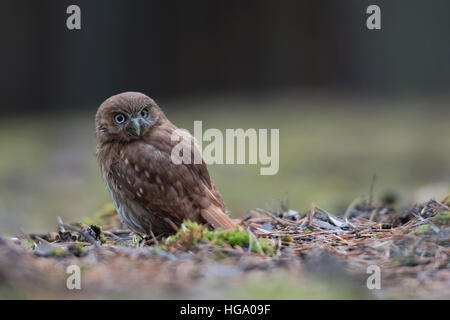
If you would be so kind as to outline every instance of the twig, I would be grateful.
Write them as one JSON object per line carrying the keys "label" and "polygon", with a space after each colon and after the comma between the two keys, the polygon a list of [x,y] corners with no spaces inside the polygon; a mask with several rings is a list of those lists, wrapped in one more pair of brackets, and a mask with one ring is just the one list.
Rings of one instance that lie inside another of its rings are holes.
{"label": "twig", "polygon": [[57,219],[59,226],[59,227],[61,230],[61,232],[66,232],[65,229],[63,221],[59,215],[57,218]]}
{"label": "twig", "polygon": [[252,250],[252,245],[253,239],[250,234],[249,229],[248,227],[247,231],[249,234],[249,243],[248,252],[251,252]]}
{"label": "twig", "polygon": [[377,209],[373,209],[369,219],[371,221],[373,221],[378,212],[378,211]]}
{"label": "twig", "polygon": [[[288,223],[277,217],[268,211],[263,209],[258,208],[256,210],[263,213],[267,215],[278,222],[279,223],[284,227],[285,227],[289,224]],[[292,224],[290,225],[294,225],[296,224]]]}
{"label": "twig", "polygon": [[276,238],[278,239],[277,253],[276,254],[277,256],[280,255],[281,247],[281,237]]}
{"label": "twig", "polygon": [[[259,252],[260,253],[261,253],[262,255],[263,251],[261,247],[259,242],[255,236],[250,230],[251,229],[247,229],[247,231],[249,235],[249,239],[252,239],[253,238],[255,242]],[[251,245],[249,245],[249,251],[251,251]],[[251,243],[250,240],[249,243]]]}
{"label": "twig", "polygon": [[155,245],[159,245],[159,242],[155,236],[152,230],[150,230],[150,234],[152,237],[154,241]]}
{"label": "twig", "polygon": [[101,241],[97,240],[92,236],[88,233],[87,228],[83,229],[81,229],[80,234],[84,236],[90,243],[97,247],[101,247],[100,246]]}
{"label": "twig", "polygon": [[444,202],[443,204],[444,201],[445,203],[448,198],[448,195],[446,199],[445,198],[443,202],[439,202],[440,201],[435,200],[438,204],[439,205],[446,210],[449,210],[450,212],[450,207],[444,204]]}
{"label": "twig", "polygon": [[313,218],[315,214],[315,205],[316,204],[312,203],[310,212],[308,224],[311,225],[312,225]]}
{"label": "twig", "polygon": [[111,232],[106,230],[102,230],[102,231],[104,234],[109,236],[116,240],[117,239],[121,239],[120,237],[115,234]]}
{"label": "twig", "polygon": [[69,230],[72,231],[76,232],[81,233],[81,229],[78,228],[74,226],[63,223],[64,224],[62,224],[64,228]]}
{"label": "twig", "polygon": [[362,200],[361,197],[357,197],[359,198],[354,199],[349,205],[346,210],[344,214],[344,218],[347,219],[350,213],[361,200]]}
{"label": "twig", "polygon": [[176,232],[178,232],[179,228],[177,227],[173,221],[166,217],[165,219],[164,217],[164,221],[168,223],[174,230]]}
{"label": "twig", "polygon": [[41,242],[46,244],[51,245],[51,243],[40,237],[36,235],[34,235],[35,238]]}
{"label": "twig", "polygon": [[315,208],[316,210],[328,215],[334,216],[334,215],[330,213],[324,209],[323,209],[320,207],[316,205],[315,204]]}

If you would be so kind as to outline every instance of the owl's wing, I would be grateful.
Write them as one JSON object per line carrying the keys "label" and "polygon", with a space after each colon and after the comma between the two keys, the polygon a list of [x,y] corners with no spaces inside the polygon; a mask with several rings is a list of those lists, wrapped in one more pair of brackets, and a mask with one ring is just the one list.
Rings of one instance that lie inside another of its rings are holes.
{"label": "owl's wing", "polygon": [[171,153],[161,149],[152,144],[141,142],[135,142],[126,146],[121,150],[119,159],[113,163],[112,169],[117,177],[122,189],[137,201],[147,210],[153,214],[159,214],[161,219],[168,218],[180,224],[185,218],[195,221],[199,221],[200,216],[215,228],[234,229],[236,224],[225,214],[225,208],[222,198],[211,180],[205,163],[197,164],[175,164],[171,157]]}

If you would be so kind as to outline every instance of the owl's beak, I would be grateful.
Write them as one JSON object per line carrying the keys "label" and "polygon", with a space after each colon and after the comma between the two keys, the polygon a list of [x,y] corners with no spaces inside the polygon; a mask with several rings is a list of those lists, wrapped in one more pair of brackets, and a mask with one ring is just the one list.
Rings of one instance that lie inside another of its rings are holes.
{"label": "owl's beak", "polygon": [[133,135],[137,137],[139,137],[141,133],[141,124],[138,118],[132,118],[131,121],[129,129],[129,132]]}

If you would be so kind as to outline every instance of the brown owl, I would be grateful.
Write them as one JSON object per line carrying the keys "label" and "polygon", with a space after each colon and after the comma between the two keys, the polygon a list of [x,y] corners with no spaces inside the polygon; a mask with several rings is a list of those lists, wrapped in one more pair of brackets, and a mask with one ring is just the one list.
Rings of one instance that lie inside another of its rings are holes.
{"label": "brown owl", "polygon": [[136,92],[125,92],[109,98],[100,105],[95,118],[96,132],[98,143],[96,152],[104,180],[122,221],[138,234],[145,235],[174,233],[174,226],[179,226],[184,219],[202,223],[208,223],[215,228],[232,229],[236,225],[225,213],[225,207],[222,197],[209,175],[207,167],[202,158],[198,162],[176,164],[171,157],[172,149],[179,143],[190,143],[193,147],[190,156],[194,157],[194,152],[198,151],[194,138],[189,134],[174,140],[172,136],[177,127],[169,121],[163,112],[153,100],[144,94]]}

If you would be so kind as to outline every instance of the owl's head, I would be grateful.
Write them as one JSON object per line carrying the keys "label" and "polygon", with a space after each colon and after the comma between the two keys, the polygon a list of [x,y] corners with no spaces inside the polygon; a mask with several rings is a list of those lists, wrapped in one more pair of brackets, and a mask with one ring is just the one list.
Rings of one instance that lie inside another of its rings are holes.
{"label": "owl's head", "polygon": [[164,114],[155,102],[147,96],[138,92],[125,92],[113,96],[104,101],[100,106],[97,112],[95,120],[97,138],[100,143],[111,142],[128,142],[139,138],[145,135],[148,131],[157,126],[167,119]]}

